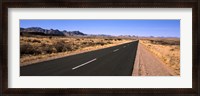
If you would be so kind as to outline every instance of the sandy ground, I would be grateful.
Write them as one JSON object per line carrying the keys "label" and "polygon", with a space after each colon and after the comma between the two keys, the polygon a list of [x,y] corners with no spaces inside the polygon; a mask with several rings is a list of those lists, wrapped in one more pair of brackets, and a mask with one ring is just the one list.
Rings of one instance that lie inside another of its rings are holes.
{"label": "sandy ground", "polygon": [[[140,40],[141,44],[153,54],[161,61],[167,66],[174,71],[176,75],[180,75],[180,46],[178,43],[177,45],[175,44],[176,45],[172,44],[173,45],[167,44],[152,43],[151,44],[149,40]],[[164,43],[165,42],[169,41],[167,39],[163,39]],[[173,43],[177,41],[178,40],[172,40],[171,43]]]}
{"label": "sandy ground", "polygon": [[140,42],[138,45],[138,48],[136,57],[134,65],[133,74],[131,75],[136,76],[173,76],[177,74],[174,74],[173,70],[172,70],[167,66],[153,54],[143,45]]}

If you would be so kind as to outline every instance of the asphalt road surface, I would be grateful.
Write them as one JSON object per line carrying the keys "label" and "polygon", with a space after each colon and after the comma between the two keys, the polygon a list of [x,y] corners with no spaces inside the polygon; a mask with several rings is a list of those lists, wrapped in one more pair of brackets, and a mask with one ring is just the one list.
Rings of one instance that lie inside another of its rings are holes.
{"label": "asphalt road surface", "polygon": [[108,48],[98,50],[80,54],[69,56],[57,59],[47,61],[22,67],[20,67],[20,75],[23,76],[132,76],[133,66],[135,59],[138,43],[138,41],[134,41],[129,43],[128,43]]}

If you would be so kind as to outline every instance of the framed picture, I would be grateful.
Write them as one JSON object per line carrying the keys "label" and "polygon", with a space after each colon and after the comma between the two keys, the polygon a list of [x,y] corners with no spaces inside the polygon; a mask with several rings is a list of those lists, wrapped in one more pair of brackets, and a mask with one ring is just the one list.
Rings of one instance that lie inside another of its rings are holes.
{"label": "framed picture", "polygon": [[154,94],[159,95],[167,94],[179,95],[186,94],[195,96],[199,94],[198,64],[199,54],[199,43],[198,18],[199,2],[186,0],[170,1],[147,1],[143,0],[139,1],[114,1],[110,0],[106,1],[78,1],[45,1],[39,0],[22,2],[18,1],[2,1],[2,33],[1,50],[2,54],[1,63],[2,74],[1,85],[3,95],[16,94],[18,95],[23,94],[27,95],[36,94],[40,95],[49,94],[83,94],[87,95],[96,94],[116,94],[125,95],[129,94],[136,95]]}

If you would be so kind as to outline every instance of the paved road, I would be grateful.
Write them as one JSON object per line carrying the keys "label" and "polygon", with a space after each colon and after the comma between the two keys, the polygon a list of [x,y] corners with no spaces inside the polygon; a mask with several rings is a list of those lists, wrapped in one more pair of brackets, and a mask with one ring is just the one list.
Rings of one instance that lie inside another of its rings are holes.
{"label": "paved road", "polygon": [[98,50],[80,54],[65,57],[57,59],[47,61],[22,67],[20,69],[20,75],[23,76],[131,76],[132,74],[134,61],[138,44],[138,40],[133,42],[124,44],[108,48]]}

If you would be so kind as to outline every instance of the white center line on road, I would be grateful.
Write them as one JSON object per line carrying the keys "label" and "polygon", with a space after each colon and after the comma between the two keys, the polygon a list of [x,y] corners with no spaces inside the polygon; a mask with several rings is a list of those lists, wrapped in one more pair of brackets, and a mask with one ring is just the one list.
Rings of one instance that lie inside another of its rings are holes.
{"label": "white center line on road", "polygon": [[90,63],[98,59],[96,58],[94,59],[93,59],[89,61],[77,66],[71,69],[74,70],[85,65]]}
{"label": "white center line on road", "polygon": [[115,52],[119,50],[120,49],[117,49],[115,50],[112,51]]}

